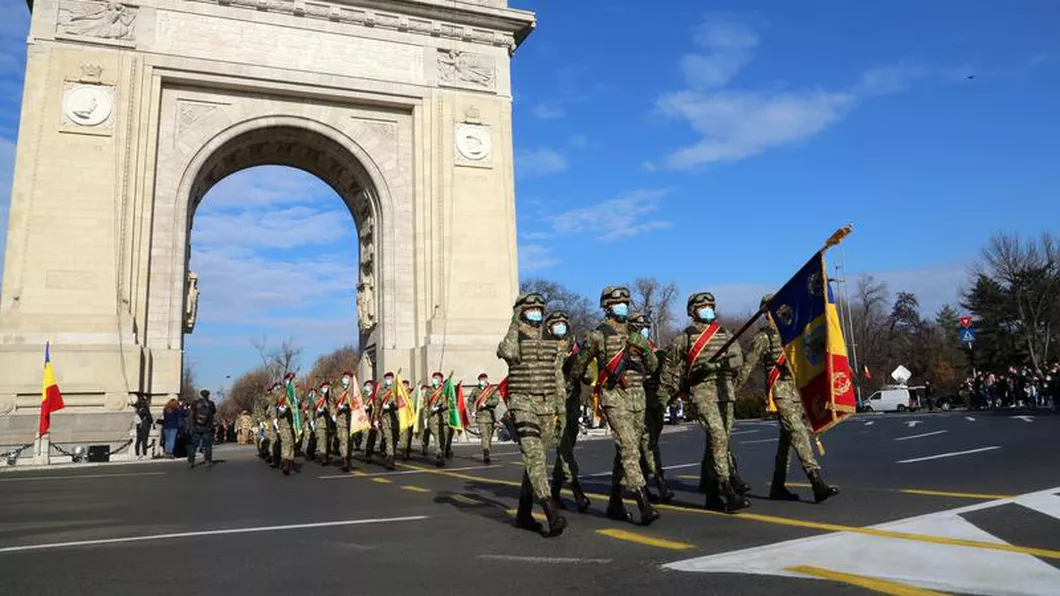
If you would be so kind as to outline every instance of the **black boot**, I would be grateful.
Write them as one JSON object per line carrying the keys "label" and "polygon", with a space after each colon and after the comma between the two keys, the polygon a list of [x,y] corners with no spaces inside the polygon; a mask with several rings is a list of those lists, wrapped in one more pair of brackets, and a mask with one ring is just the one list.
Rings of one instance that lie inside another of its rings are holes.
{"label": "black boot", "polygon": [[752,487],[736,473],[733,473],[730,478],[730,482],[735,492],[741,496],[748,494]]}
{"label": "black boot", "polygon": [[815,502],[819,503],[831,497],[839,494],[839,488],[828,485],[823,479],[819,469],[809,472],[808,474],[813,490]]}
{"label": "black boot", "polygon": [[445,460],[443,456],[439,455],[436,460],[435,465],[440,468],[445,466],[446,464]]}
{"label": "black boot", "polygon": [[725,512],[730,513],[750,507],[750,502],[744,497],[736,492],[732,485],[727,481],[723,481],[719,488],[719,492],[725,503]]}
{"label": "black boot", "polygon": [[350,456],[343,459],[342,467],[341,468],[342,472],[347,473],[351,472]]}
{"label": "black boot", "polygon": [[282,465],[282,473],[286,476],[290,475],[293,467],[293,460],[288,459],[284,459]]}
{"label": "black boot", "polygon": [[490,455],[490,451],[487,449],[488,450],[483,450],[483,463],[486,465],[490,465],[491,461]]}
{"label": "black boot", "polygon": [[552,499],[560,510],[565,510],[566,508],[561,498],[562,484],[557,482],[553,482],[551,486],[551,497]]}
{"label": "black boot", "polygon": [[280,467],[282,463],[281,452],[282,454],[280,442],[277,442],[273,445],[272,450],[271,467],[276,468]]}
{"label": "black boot", "polygon": [[578,513],[586,513],[590,507],[591,503],[590,501],[583,491],[578,480],[575,478],[572,482],[572,490]]}
{"label": "black boot", "polygon": [[611,491],[609,501],[605,514],[610,519],[621,521],[632,522],[632,517],[625,508],[622,499],[622,489],[620,483],[613,483]]}
{"label": "black boot", "polygon": [[518,508],[516,518],[516,526],[522,529],[528,530],[540,533],[542,530],[542,525],[532,516],[533,504],[533,497],[532,490],[528,476],[524,474],[519,500]]}
{"label": "black boot", "polygon": [[540,503],[547,519],[548,523],[548,530],[546,534],[547,537],[553,537],[561,535],[567,526],[567,521],[553,500],[547,499]]}
{"label": "black boot", "polygon": [[659,494],[659,498],[660,502],[665,503],[671,502],[675,496],[671,489],[670,490],[661,472],[655,479]]}
{"label": "black boot", "polygon": [[640,525],[644,526],[648,526],[654,521],[659,518],[659,513],[653,506],[648,498],[646,487],[642,487],[634,492],[634,497],[638,506],[640,514]]}
{"label": "black boot", "polygon": [[798,501],[800,496],[788,490],[785,485],[786,479],[786,470],[778,468],[774,473],[769,496],[770,500],[789,501]]}
{"label": "black boot", "polygon": [[393,455],[388,455],[386,461],[385,466],[386,470],[396,470],[395,459]]}

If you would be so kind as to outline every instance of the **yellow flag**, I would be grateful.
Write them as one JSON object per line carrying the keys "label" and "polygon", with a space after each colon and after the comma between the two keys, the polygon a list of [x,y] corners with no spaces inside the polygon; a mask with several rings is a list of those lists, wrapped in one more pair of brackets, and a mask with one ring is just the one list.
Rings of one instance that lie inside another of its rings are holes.
{"label": "yellow flag", "polygon": [[412,402],[412,399],[405,387],[399,374],[395,379],[394,389],[397,400],[398,422],[398,429],[403,430],[411,428],[415,425],[417,417],[415,409]]}

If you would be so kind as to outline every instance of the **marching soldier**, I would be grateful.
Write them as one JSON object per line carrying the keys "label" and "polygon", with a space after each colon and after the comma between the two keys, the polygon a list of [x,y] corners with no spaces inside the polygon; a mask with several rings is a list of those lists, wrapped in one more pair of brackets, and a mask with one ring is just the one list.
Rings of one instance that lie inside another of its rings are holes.
{"label": "marching soldier", "polygon": [[351,390],[350,385],[353,374],[349,372],[343,372],[341,379],[341,389],[335,401],[335,413],[336,433],[338,441],[338,452],[341,459],[343,472],[351,472],[350,462],[351,456],[350,450],[351,440],[349,429],[351,422]]}
{"label": "marching soldier", "polygon": [[[362,397],[364,401],[366,414],[371,420],[373,413],[373,403],[375,395],[375,384],[373,380],[367,380],[363,383],[362,392]],[[362,450],[362,445],[369,436],[374,438],[374,434],[370,431],[362,431],[355,434],[353,438],[354,448],[357,452]],[[367,444],[363,446],[367,458],[371,454]]]}
{"label": "marching soldier", "polygon": [[332,413],[334,406],[330,392],[330,383],[325,381],[319,385],[318,396],[314,403],[315,427],[317,455],[322,455],[318,460],[322,459],[322,465],[328,466],[330,462],[331,426],[333,424]]}
{"label": "marching soldier", "polygon": [[578,512],[585,513],[591,504],[580,486],[578,466],[574,458],[574,448],[578,436],[582,385],[580,379],[571,379],[570,374],[578,349],[578,344],[568,337],[570,324],[568,315],[561,311],[556,311],[549,314],[544,321],[547,335],[558,342],[557,349],[564,358],[560,376],[557,380],[557,389],[553,401],[553,408],[557,418],[556,433],[558,440],[556,458],[553,469],[551,493],[553,499],[561,509],[565,508],[560,496],[564,480],[570,483]]}
{"label": "marching soldier", "polygon": [[558,536],[566,528],[567,522],[558,505],[552,498],[546,469],[547,453],[550,448],[555,424],[552,397],[557,388],[557,379],[562,367],[562,356],[557,349],[557,342],[544,336],[542,327],[546,302],[540,294],[530,293],[519,297],[513,307],[513,317],[507,333],[499,345],[497,355],[508,363],[508,406],[517,434],[524,465],[524,472],[515,524],[522,528],[540,532],[541,526],[531,514],[535,498],[544,511],[548,524],[547,536]]}
{"label": "marching soldier", "polygon": [[[667,503],[673,500],[674,495],[667,485],[664,476],[659,445],[664,420],[663,413],[669,399],[662,387],[661,374],[666,358],[666,351],[653,348],[659,364],[655,371],[646,375],[644,383],[645,403],[644,430],[641,436],[641,467],[646,479],[650,477],[654,480],[659,493],[657,497],[649,492],[649,498]],[[650,341],[652,333],[652,322],[646,315],[638,314],[629,319],[631,328]]]}
{"label": "marching soldier", "polygon": [[254,405],[254,421],[258,431],[259,439],[258,444],[259,456],[269,464],[273,465],[272,449],[276,442],[275,435],[275,429],[272,424],[273,418],[271,414],[273,398],[272,394],[279,383],[276,383],[256,399]]}
{"label": "marching soldier", "polygon": [[687,303],[687,311],[692,320],[691,325],[678,335],[667,359],[668,371],[662,375],[671,396],[683,391],[690,401],[694,415],[706,433],[705,453],[701,469],[700,490],[706,493],[706,508],[714,510],[732,512],[751,506],[743,495],[747,486],[735,474],[735,464],[729,449],[729,438],[733,421],[733,402],[735,395],[732,378],[742,362],[738,344],[734,344],[715,362],[709,361],[730,336],[716,321],[715,298],[709,291],[692,294]]}
{"label": "marching soldier", "polygon": [[[284,475],[290,475],[294,468],[294,454],[295,440],[293,426],[294,409],[297,405],[289,402],[284,386],[277,385],[273,387],[278,393],[275,404],[277,431],[281,452],[281,467]],[[284,376],[284,385],[292,383],[295,375],[292,371]]]}
{"label": "marching soldier", "polygon": [[393,385],[394,375],[391,371],[384,374],[383,386],[377,399],[376,408],[376,420],[385,450],[386,455],[385,466],[388,471],[396,469],[395,460],[396,442],[394,432],[396,424],[395,418],[396,408],[396,397]]}
{"label": "marching soldier", "polygon": [[[412,444],[413,427],[408,427],[401,430],[398,439],[398,444],[401,448],[401,456],[404,462],[410,459],[411,446]],[[414,398],[410,383],[407,379],[403,379],[402,383],[407,399],[411,400]],[[395,424],[397,417],[395,414]]]}
{"label": "marching soldier", "polygon": [[421,454],[425,459],[428,455],[431,432],[430,424],[431,420],[431,414],[429,404],[430,397],[432,394],[432,389],[426,382],[422,382],[420,389],[420,399],[421,401],[419,414],[421,430]]}
{"label": "marching soldier", "polygon": [[478,376],[478,385],[469,393],[469,399],[474,405],[475,417],[479,430],[484,464],[489,465],[491,446],[496,420],[495,410],[499,404],[499,393],[496,386],[490,384],[487,373],[483,373]]}
{"label": "marching soldier", "polygon": [[580,378],[591,359],[595,358],[599,366],[597,384],[605,416],[612,433],[616,448],[610,497],[606,515],[612,519],[627,521],[632,519],[622,503],[622,479],[633,494],[639,508],[641,525],[648,525],[660,516],[647,495],[645,482],[640,466],[640,443],[644,419],[644,375],[657,369],[658,362],[650,344],[640,333],[631,332],[628,324],[630,296],[628,288],[608,286],[601,293],[600,304],[605,313],[605,319],[587,338],[585,347],[578,355],[574,370]]}
{"label": "marching soldier", "polygon": [[[772,317],[767,313],[767,324],[755,334],[750,349],[737,377],[736,388],[742,387],[758,365],[766,374],[767,392],[772,394],[780,424],[780,434],[769,498],[776,500],[798,500],[799,496],[791,492],[785,486],[792,448],[796,451],[812,487],[815,501],[820,502],[838,494],[840,489],[829,485],[823,480],[820,466],[814,456],[809,433],[803,420],[805,412],[784,354],[782,345]],[[762,308],[772,299],[772,295],[765,295],[761,302]]]}
{"label": "marching soldier", "polygon": [[300,404],[303,423],[305,428],[299,444],[300,452],[296,451],[296,455],[303,455],[307,459],[315,459],[317,449],[321,446],[317,439],[316,431],[317,425],[315,407],[314,407],[317,400],[317,393],[315,388],[311,388],[303,397]]}
{"label": "marching soldier", "polygon": [[[437,442],[436,455],[436,467],[444,467],[449,443],[452,432],[449,428],[447,416],[448,406],[447,400],[443,390],[444,373],[436,372],[432,374],[431,382],[432,392],[427,402],[428,414],[428,423],[426,427],[430,429]],[[426,452],[426,444],[427,440],[425,437],[424,449]]]}

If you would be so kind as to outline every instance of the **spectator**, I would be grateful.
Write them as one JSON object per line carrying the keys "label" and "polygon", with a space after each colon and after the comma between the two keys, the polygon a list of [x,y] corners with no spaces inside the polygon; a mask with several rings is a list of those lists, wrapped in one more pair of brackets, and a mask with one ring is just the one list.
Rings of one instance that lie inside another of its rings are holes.
{"label": "spectator", "polygon": [[923,397],[925,401],[929,411],[934,411],[935,405],[934,390],[932,384],[929,380],[925,380],[923,390]]}
{"label": "spectator", "polygon": [[175,450],[178,433],[181,426],[182,420],[179,403],[176,399],[170,399],[163,408],[163,417],[161,421],[163,432],[163,442],[164,452],[167,457],[173,458]]}
{"label": "spectator", "polygon": [[216,406],[209,398],[209,391],[203,389],[200,393],[200,398],[193,403],[190,410],[189,427],[191,439],[187,457],[190,469],[195,466],[195,459],[197,451],[202,448],[204,459],[209,467],[213,466],[212,451],[213,434],[215,425]]}
{"label": "spectator", "polygon": [[141,396],[134,405],[134,424],[136,433],[135,444],[135,454],[137,458],[142,459],[148,455],[148,438],[152,425],[152,419],[147,400]]}

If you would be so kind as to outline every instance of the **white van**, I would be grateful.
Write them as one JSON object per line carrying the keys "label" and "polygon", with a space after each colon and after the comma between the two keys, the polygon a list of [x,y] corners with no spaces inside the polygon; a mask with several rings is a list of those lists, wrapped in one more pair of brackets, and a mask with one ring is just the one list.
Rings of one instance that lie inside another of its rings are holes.
{"label": "white van", "polygon": [[903,412],[916,409],[916,406],[911,401],[910,393],[908,387],[886,387],[872,394],[869,398],[863,405],[863,411],[868,412]]}

